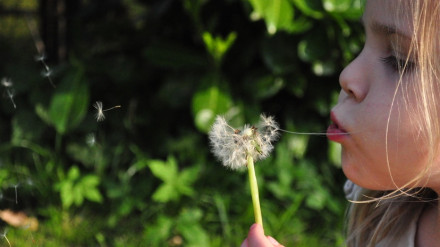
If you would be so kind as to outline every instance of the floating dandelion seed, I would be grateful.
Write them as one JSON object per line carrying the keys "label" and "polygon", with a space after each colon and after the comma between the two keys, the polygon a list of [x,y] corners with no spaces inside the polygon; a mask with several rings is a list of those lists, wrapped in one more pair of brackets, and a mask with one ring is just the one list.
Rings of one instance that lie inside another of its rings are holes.
{"label": "floating dandelion seed", "polygon": [[16,109],[16,105],[14,99],[14,89],[12,88],[13,84],[11,80],[7,78],[2,78],[1,83],[4,88],[5,86],[6,92],[10,100],[13,105],[14,109]]}
{"label": "floating dandelion seed", "polygon": [[43,53],[35,56],[35,61],[37,62],[41,62],[46,60],[47,58],[47,56]]}
{"label": "floating dandelion seed", "polygon": [[7,93],[9,98],[10,98],[10,100],[13,105],[14,109],[16,109],[16,105],[14,99],[14,92],[16,92],[12,89],[8,90],[10,89],[7,89]]}
{"label": "floating dandelion seed", "polygon": [[2,78],[1,82],[2,86],[4,86],[6,88],[12,87],[13,85],[12,81],[10,79],[6,78]]}
{"label": "floating dandelion seed", "polygon": [[106,120],[105,119],[105,117],[104,112],[107,111],[117,108],[121,108],[120,104],[107,109],[103,109],[103,105],[101,101],[96,101],[94,105],[93,106],[97,111],[95,115],[95,117],[98,122]]}
{"label": "floating dandelion seed", "polygon": [[39,62],[43,65],[44,69],[41,73],[41,75],[49,80],[49,82],[53,88],[56,88],[55,84],[54,84],[52,79],[51,77],[53,73],[53,72],[47,64],[45,60],[46,60],[47,57],[46,56],[44,53],[41,53],[35,57],[35,61]]}
{"label": "floating dandelion seed", "polygon": [[94,133],[91,133],[87,135],[86,138],[86,143],[90,146],[92,147],[93,146],[96,144],[96,140],[95,135]]}
{"label": "floating dandelion seed", "polygon": [[52,73],[52,71],[49,67],[46,62],[47,57],[45,53],[45,46],[43,41],[39,33],[37,25],[33,18],[29,17],[31,16],[26,16],[26,22],[30,32],[36,48],[38,55],[34,57],[36,62],[40,62],[43,66],[44,67],[44,71],[42,71],[42,76],[47,78],[49,82],[53,88],[57,88],[53,81],[51,77]]}
{"label": "floating dandelion seed", "polygon": [[0,233],[0,237],[6,238],[5,239],[10,247],[11,247],[11,244],[9,240],[6,235],[7,235],[7,230],[3,230],[5,231],[1,234]]}
{"label": "floating dandelion seed", "polygon": [[273,148],[272,144],[279,136],[278,132],[279,128],[273,117],[261,115],[260,122],[257,127],[246,125],[241,130],[232,128],[222,116],[217,116],[210,132],[209,137],[214,155],[222,161],[223,165],[233,170],[247,167],[248,171],[250,187],[254,211],[255,222],[263,225],[261,210],[260,206],[257,181],[254,166],[254,161],[260,160],[268,157]]}

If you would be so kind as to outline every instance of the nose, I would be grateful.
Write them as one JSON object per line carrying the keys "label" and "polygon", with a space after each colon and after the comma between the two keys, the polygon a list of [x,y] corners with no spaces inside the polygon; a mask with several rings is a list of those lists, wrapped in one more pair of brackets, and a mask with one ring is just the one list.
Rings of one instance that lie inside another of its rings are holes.
{"label": "nose", "polygon": [[343,91],[349,96],[347,97],[353,98],[357,102],[363,101],[366,96],[368,92],[368,75],[372,73],[369,69],[368,63],[366,62],[366,58],[363,53],[365,52],[363,50],[351,63],[344,68],[339,77],[339,82],[341,86]]}

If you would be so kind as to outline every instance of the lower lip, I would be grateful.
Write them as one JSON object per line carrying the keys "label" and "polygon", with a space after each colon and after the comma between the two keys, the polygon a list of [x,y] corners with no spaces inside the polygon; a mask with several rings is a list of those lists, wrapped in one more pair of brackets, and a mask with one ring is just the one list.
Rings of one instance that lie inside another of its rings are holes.
{"label": "lower lip", "polygon": [[332,141],[338,142],[342,142],[344,139],[348,137],[348,133],[347,132],[343,130],[338,128],[336,124],[332,124],[328,127],[327,132],[327,138]]}

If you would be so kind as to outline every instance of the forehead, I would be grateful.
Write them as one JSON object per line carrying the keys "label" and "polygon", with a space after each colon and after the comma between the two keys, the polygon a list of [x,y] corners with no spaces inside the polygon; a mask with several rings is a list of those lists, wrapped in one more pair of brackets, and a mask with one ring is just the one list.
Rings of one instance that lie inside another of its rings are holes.
{"label": "forehead", "polygon": [[412,13],[410,5],[410,1],[394,0],[367,0],[365,9],[364,14],[362,18],[366,24],[377,23],[386,26],[395,28],[399,30],[404,34],[409,37],[413,35],[413,30]]}

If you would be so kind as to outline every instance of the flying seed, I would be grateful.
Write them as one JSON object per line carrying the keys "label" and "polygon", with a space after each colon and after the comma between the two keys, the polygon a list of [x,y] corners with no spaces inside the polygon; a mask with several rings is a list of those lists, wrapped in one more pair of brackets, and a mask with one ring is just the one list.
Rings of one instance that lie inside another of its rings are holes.
{"label": "flying seed", "polygon": [[106,120],[105,119],[105,117],[104,112],[107,111],[118,108],[121,108],[121,105],[117,105],[107,109],[103,109],[103,105],[101,101],[96,101],[93,106],[96,110],[96,112],[95,117],[98,122]]}

